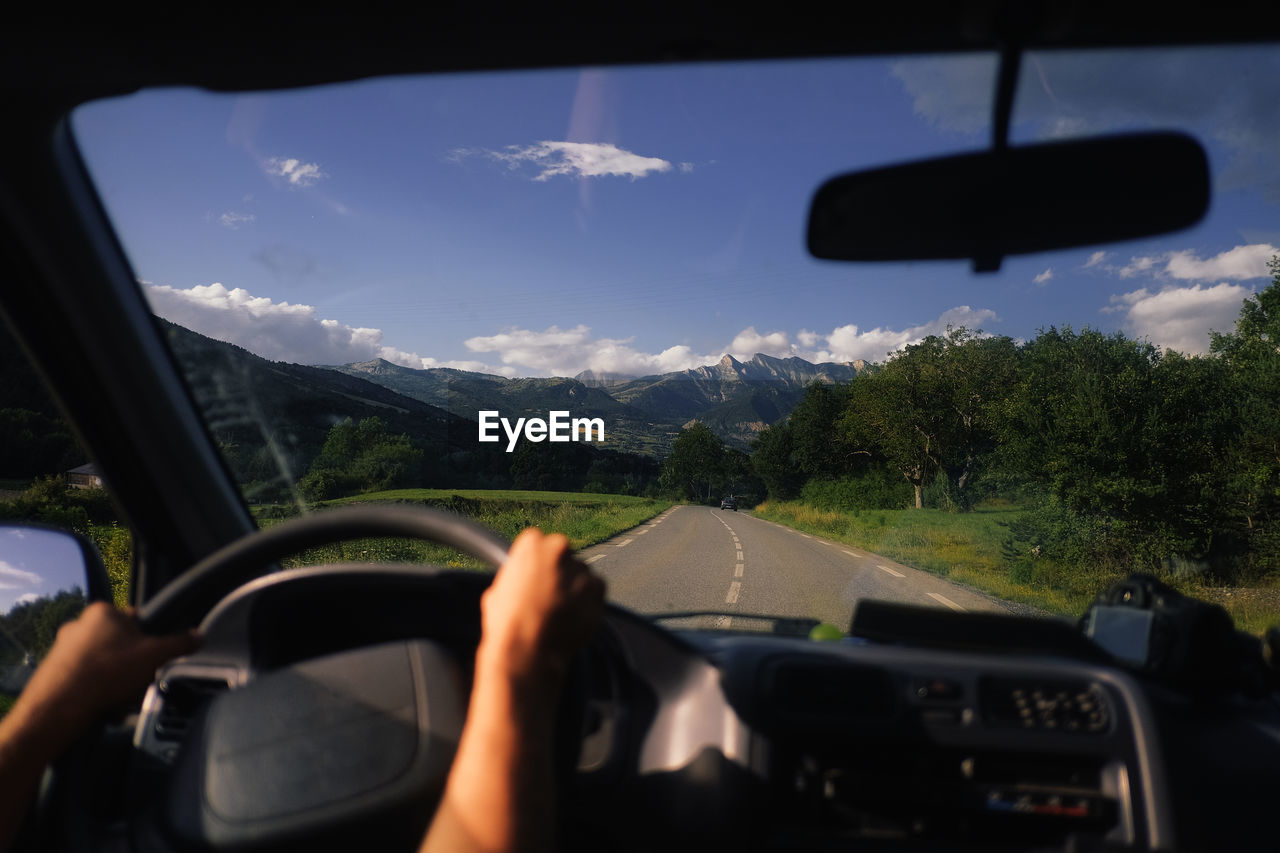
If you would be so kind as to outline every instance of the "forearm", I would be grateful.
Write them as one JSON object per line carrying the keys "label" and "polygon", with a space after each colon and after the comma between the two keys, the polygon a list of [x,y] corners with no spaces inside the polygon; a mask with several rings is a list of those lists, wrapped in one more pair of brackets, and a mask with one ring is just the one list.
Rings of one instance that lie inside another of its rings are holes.
{"label": "forearm", "polygon": [[65,731],[76,731],[74,724],[62,722],[63,710],[28,694],[23,694],[0,723],[0,851],[8,849],[17,833],[33,799],[45,769],[67,746]]}
{"label": "forearm", "polygon": [[476,676],[466,724],[441,803],[421,850],[427,853],[450,851],[483,851],[489,853],[551,850],[554,832],[553,738],[555,713],[562,679],[554,674],[514,675],[501,659],[482,646],[477,656]]}

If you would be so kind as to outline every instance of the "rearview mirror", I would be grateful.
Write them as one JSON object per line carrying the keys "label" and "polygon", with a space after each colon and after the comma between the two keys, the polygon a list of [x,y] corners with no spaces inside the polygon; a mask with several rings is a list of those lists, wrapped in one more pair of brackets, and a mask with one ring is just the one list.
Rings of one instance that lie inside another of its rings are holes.
{"label": "rearview mirror", "polygon": [[16,696],[51,645],[60,626],[79,615],[89,601],[110,600],[111,596],[106,570],[94,546],[86,539],[65,531],[28,524],[2,523],[0,527],[0,701]]}
{"label": "rearview mirror", "polygon": [[1209,173],[1204,150],[1194,139],[1179,133],[1147,133],[1006,148],[898,165],[844,175],[829,180],[817,192],[810,208],[808,250],[819,259],[870,261],[949,259],[973,259],[976,271],[997,270],[1003,256],[1099,244],[1165,233],[1193,225],[1208,211]]}

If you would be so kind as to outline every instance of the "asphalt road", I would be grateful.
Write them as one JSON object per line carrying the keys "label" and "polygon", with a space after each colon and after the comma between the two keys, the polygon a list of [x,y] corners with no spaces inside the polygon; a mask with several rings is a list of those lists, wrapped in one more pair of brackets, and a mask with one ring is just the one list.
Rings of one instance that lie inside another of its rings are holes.
{"label": "asphalt road", "polygon": [[[705,610],[817,619],[847,630],[856,601],[867,598],[970,611],[1008,612],[1010,608],[996,599],[869,552],[800,532],[744,513],[694,506],[677,506],[639,526],[584,551],[581,556],[609,582],[608,599],[642,613]],[[743,620],[735,615],[719,618],[717,625],[727,627]]]}

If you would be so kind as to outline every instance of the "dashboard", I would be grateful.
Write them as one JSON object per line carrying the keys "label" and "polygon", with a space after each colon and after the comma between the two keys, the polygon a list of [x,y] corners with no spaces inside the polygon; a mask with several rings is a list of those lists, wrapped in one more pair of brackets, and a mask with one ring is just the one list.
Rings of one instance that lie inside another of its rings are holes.
{"label": "dashboard", "polygon": [[[991,654],[858,641],[817,642],[764,634],[664,630],[628,611],[609,609],[601,633],[581,659],[567,692],[561,783],[564,849],[969,850],[1200,850],[1209,839],[1177,814],[1188,778],[1225,778],[1237,754],[1182,763],[1170,767],[1170,719],[1187,720],[1185,703],[1114,667],[1046,654]],[[237,849],[340,846],[375,824],[388,842],[423,831],[422,802],[438,794],[464,714],[484,576],[399,567],[332,566],[287,571],[264,577],[227,598],[206,620],[207,646],[196,655],[173,663],[150,691],[134,732],[135,787],[169,793],[168,813],[130,822],[138,850]],[[1238,739],[1242,725],[1275,724],[1275,704],[1262,705],[1257,718],[1228,727]],[[1262,780],[1277,746],[1252,751]],[[1245,821],[1235,831],[1258,831]]]}

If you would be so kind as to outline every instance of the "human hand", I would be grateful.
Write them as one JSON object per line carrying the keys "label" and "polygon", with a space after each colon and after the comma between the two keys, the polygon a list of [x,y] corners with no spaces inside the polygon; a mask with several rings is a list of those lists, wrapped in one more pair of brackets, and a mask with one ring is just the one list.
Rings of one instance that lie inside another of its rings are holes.
{"label": "human hand", "polygon": [[61,626],[53,645],[25,687],[20,702],[39,709],[50,730],[73,737],[99,716],[137,697],[153,678],[156,669],[171,658],[194,650],[199,644],[199,635],[194,631],[162,636],[144,635],[133,612],[120,610],[101,601],[88,605],[78,618]]}
{"label": "human hand", "polygon": [[545,534],[531,527],[517,536],[502,567],[482,599],[482,637],[479,662],[495,665],[513,678],[562,679],[575,652],[587,641],[599,621],[603,609],[604,582],[568,551],[568,539],[561,534]]}

